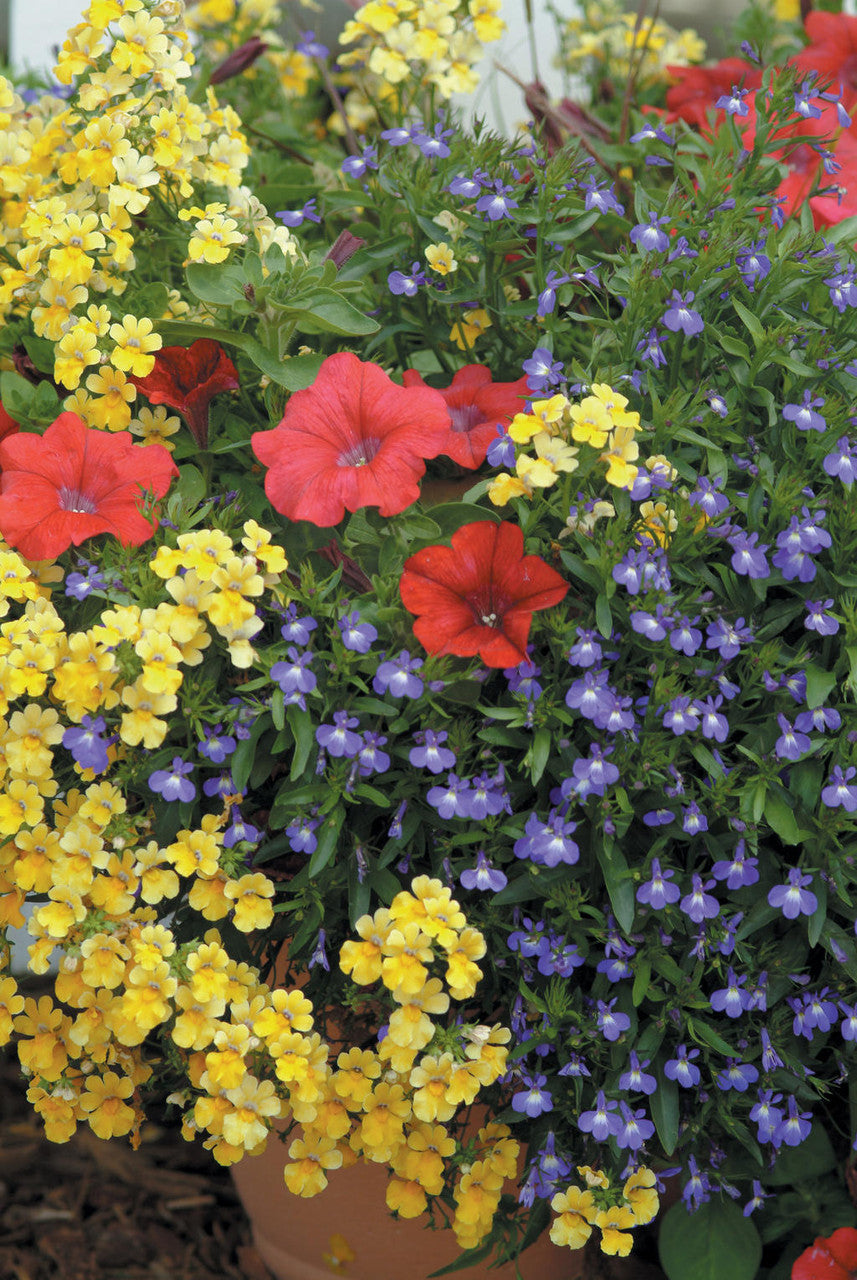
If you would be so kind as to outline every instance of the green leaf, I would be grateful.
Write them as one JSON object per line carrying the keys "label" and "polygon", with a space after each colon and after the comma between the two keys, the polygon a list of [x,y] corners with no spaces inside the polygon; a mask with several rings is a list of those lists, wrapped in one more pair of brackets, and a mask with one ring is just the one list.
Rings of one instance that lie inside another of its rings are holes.
{"label": "green leaf", "polygon": [[765,800],[764,811],[765,817],[773,829],[783,842],[790,845],[797,845],[812,834],[800,829],[793,810],[783,796],[770,790]]}
{"label": "green leaf", "polygon": [[634,978],[632,993],[632,1002],[635,1008],[640,1006],[648,991],[651,975],[651,965],[649,961],[644,960],[636,967]]}
{"label": "green leaf", "polygon": [[677,1145],[679,1125],[679,1096],[678,1087],[675,1081],[663,1078],[649,1100],[651,1116],[665,1155],[671,1156]]}
{"label": "green leaf", "polygon": [[290,780],[295,781],[302,775],[315,742],[311,716],[308,712],[303,710],[293,703],[287,708],[286,717],[293,733],[295,745],[290,772]]}
{"label": "green leaf", "polygon": [[474,503],[462,501],[433,506],[431,510],[432,520],[440,527],[441,537],[447,537],[465,524],[478,521],[491,520],[499,523],[502,518],[496,509],[484,508]]}
{"label": "green leaf", "polygon": [[728,1056],[735,1056],[735,1050],[711,1027],[707,1023],[688,1020],[688,1029],[691,1037],[706,1043],[718,1052]]}
{"label": "green leaf", "polygon": [[817,907],[808,920],[808,939],[810,947],[815,947],[819,942],[827,917],[827,885],[820,877],[813,886],[817,897]]}
{"label": "green leaf", "polygon": [[617,921],[622,929],[628,934],[632,929],[635,913],[635,896],[634,885],[627,862],[612,840],[605,839],[597,849],[597,856],[604,875],[605,884]]}
{"label": "green leaf", "polygon": [[318,830],[318,843],[309,863],[308,875],[310,879],[318,875],[328,864],[333,858],[336,851],[345,816],[345,809],[337,806],[325,819]]}
{"label": "green leaf", "polygon": [[806,695],[806,705],[811,709],[821,706],[824,702],[836,683],[836,676],[834,672],[827,671],[810,664],[804,668],[807,680]]}
{"label": "green leaf", "polygon": [[210,304],[228,306],[239,300],[244,298],[243,288],[245,281],[241,272],[235,265],[191,263],[186,268],[186,276],[189,288],[196,298]]}
{"label": "green leaf", "polygon": [[285,314],[296,321],[298,328],[305,333],[331,333],[344,336],[364,336],[376,333],[380,328],[379,324],[345,299],[334,290],[318,287],[298,306],[284,307]]}
{"label": "green leaf", "polygon": [[739,301],[733,296],[733,305],[736,312],[741,319],[754,340],[756,346],[765,339],[765,331],[764,327],[754,313],[749,310]]}
{"label": "green leaf", "polygon": [[613,626],[613,620],[609,602],[606,595],[603,592],[598,595],[596,602],[596,623],[599,632],[605,639],[609,640],[612,634]]}
{"label": "green leaf", "polygon": [[274,382],[290,391],[302,390],[311,385],[317,376],[324,358],[320,355],[306,355],[280,359],[259,341],[245,334],[233,335],[233,342],[241,348],[259,371],[266,375]]}
{"label": "green leaf", "polygon": [[682,1202],[674,1205],[665,1216],[660,1227],[658,1242],[661,1265],[670,1280],[753,1280],[760,1264],[762,1253],[761,1239],[754,1225],[731,1200],[713,1197],[691,1215]]}
{"label": "green leaf", "polygon": [[4,407],[11,417],[19,421],[29,419],[31,406],[34,398],[36,389],[31,382],[16,372],[11,370],[0,373],[0,398]]}
{"label": "green leaf", "polygon": [[542,727],[537,730],[532,745],[528,754],[531,779],[534,786],[538,783],[543,773],[549,758],[551,749],[552,737],[549,729]]}
{"label": "green leaf", "polygon": [[241,741],[235,751],[230,758],[230,767],[236,790],[241,791],[245,790],[253,767],[257,745],[264,731],[271,727],[271,720],[269,714],[261,714],[252,726],[249,737]]}
{"label": "green leaf", "polygon": [[816,1120],[808,1136],[797,1148],[784,1149],[777,1158],[772,1168],[766,1175],[765,1180],[773,1185],[799,1184],[818,1177],[834,1169],[837,1164],[836,1155],[829,1138],[821,1124]]}

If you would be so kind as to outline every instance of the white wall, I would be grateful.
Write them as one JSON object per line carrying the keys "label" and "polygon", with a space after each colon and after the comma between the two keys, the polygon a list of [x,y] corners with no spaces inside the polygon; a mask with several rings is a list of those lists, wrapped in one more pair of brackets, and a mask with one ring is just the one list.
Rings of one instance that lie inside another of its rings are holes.
{"label": "white wall", "polygon": [[53,62],[53,49],[64,41],[68,29],[79,21],[86,4],[86,0],[11,0],[11,10],[9,24],[10,64],[16,69],[30,68],[37,69],[50,68]]}

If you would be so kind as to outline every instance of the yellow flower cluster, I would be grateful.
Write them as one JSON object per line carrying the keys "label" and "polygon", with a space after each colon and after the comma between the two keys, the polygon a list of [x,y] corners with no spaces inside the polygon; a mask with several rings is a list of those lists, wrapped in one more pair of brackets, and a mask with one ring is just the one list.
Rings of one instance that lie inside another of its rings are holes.
{"label": "yellow flower cluster", "polygon": [[625,1257],[629,1254],[633,1243],[631,1228],[651,1222],[657,1213],[659,1205],[655,1174],[643,1165],[628,1177],[621,1188],[611,1188],[606,1175],[587,1166],[580,1166],[577,1171],[585,1187],[571,1187],[552,1196],[551,1206],[556,1216],[550,1228],[550,1236],[554,1243],[574,1249],[582,1248],[591,1237],[593,1226],[599,1227],[601,1252]]}
{"label": "yellow flower cluster", "polygon": [[368,0],[346,24],[340,38],[341,44],[358,46],[339,57],[339,65],[368,71],[387,87],[418,84],[434,86],[445,99],[456,93],[471,93],[479,83],[475,65],[482,56],[482,45],[499,39],[506,27],[500,16],[501,0],[396,0]]}
{"label": "yellow flower cluster", "polygon": [[[227,918],[243,933],[267,927],[272,919],[273,882],[259,872],[244,872],[240,855],[225,847],[222,830],[229,813],[205,815],[195,830],[182,830],[164,847],[151,837],[151,813],[130,811],[120,784],[128,747],[155,748],[164,741],[186,667],[198,666],[217,632],[239,668],[252,659],[250,641],[257,628],[254,602],[265,589],[275,587],[286,564],[283,552],[254,521],[247,521],[239,549],[223,531],[205,528],[179,537],[176,549],[162,547],[151,563],[167,597],[148,609],[132,604],[105,609],[88,631],[67,632],[45,580],[13,551],[0,547],[0,928],[25,924],[21,908],[32,893],[30,969],[43,975],[56,946],[64,952],[53,997],[23,1000],[12,977],[0,977],[0,1044],[15,1038],[22,1067],[32,1081],[28,1095],[53,1141],[65,1141],[83,1120],[101,1137],[136,1134],[143,1116],[140,1089],[151,1073],[142,1058],[141,1044],[150,1033],[161,1031],[187,1056],[188,1080],[199,1093],[192,1118],[219,1160],[230,1161],[263,1141],[267,1122],[283,1110],[273,1084],[254,1078],[243,1059],[266,1039],[269,1020],[280,1013],[281,993],[270,994],[252,970],[231,960],[213,929],[202,943],[179,946],[171,930],[157,921],[179,897],[209,923]],[[101,775],[75,764],[82,786],[60,791],[53,756],[66,731],[97,712],[110,717],[118,732]]]}
{"label": "yellow flower cluster", "polygon": [[72,28],[60,51],[54,74],[59,84],[75,86],[68,102],[49,95],[25,106],[6,79],[0,78],[0,195],[3,229],[0,242],[7,264],[0,269],[0,316],[30,315],[36,335],[55,344],[54,379],[70,393],[64,404],[92,426],[117,430],[128,428],[136,392],[128,377],[147,377],[162,343],[155,321],[189,311],[175,295],[162,316],[136,316],[115,306],[136,266],[135,243],[142,218],[155,196],[174,207],[192,198],[197,185],[213,185],[229,192],[227,236],[217,223],[206,227],[203,212],[195,227],[195,241],[221,248],[217,258],[211,249],[189,252],[193,260],[220,261],[246,234],[234,232],[239,220],[254,232],[262,249],[274,239],[290,244],[288,229],[278,227],[240,181],[250,153],[235,111],[219,104],[210,88],[204,103],[193,100],[181,83],[190,76],[194,58],[177,0],[92,0],[80,23]]}
{"label": "yellow flower cluster", "polygon": [[505,505],[513,496],[531,497],[534,491],[555,484],[561,473],[573,473],[580,464],[580,445],[597,452],[598,461],[606,465],[606,483],[621,489],[632,486],[637,474],[638,445],[635,438],[641,427],[639,414],[627,410],[628,400],[605,384],[595,384],[579,403],[573,405],[562,393],[532,403],[530,412],[516,414],[508,429],[509,436],[517,445],[531,445],[534,454],[520,452],[516,459],[516,474],[499,473],[488,487],[488,496],[495,505]]}
{"label": "yellow flower cluster", "polygon": [[567,55],[572,67],[578,67],[585,60],[590,59],[612,77],[625,78],[634,68],[639,82],[644,83],[666,79],[668,66],[702,62],[705,58],[706,48],[704,40],[692,29],[676,30],[658,18],[623,12],[621,0],[592,0],[584,4],[582,16],[568,21],[566,30],[573,43]]}
{"label": "yellow flower cluster", "polygon": [[[312,1098],[313,1115],[294,1112],[303,1125],[303,1136],[291,1143],[284,1180],[294,1193],[311,1197],[327,1185],[327,1171],[363,1159],[388,1165],[393,1173],[387,1188],[387,1205],[404,1218],[417,1217],[427,1209],[428,1197],[442,1194],[459,1147],[446,1126],[505,1071],[509,1030],[501,1026],[444,1025],[438,1021],[449,1011],[450,1001],[470,999],[482,974],[477,962],[485,953],[485,941],[478,931],[468,926],[459,905],[439,880],[420,875],[389,906],[357,920],[357,938],[343,944],[339,966],[359,987],[381,983],[393,1005],[385,1035],[376,1049],[349,1048],[339,1054],[322,1102]],[[489,1125],[477,1134],[478,1160],[467,1146],[467,1160],[454,1187],[456,1236],[464,1248],[479,1242],[490,1229],[504,1180],[517,1172],[518,1145],[504,1125]],[[443,980],[430,972],[438,962],[444,969]]]}

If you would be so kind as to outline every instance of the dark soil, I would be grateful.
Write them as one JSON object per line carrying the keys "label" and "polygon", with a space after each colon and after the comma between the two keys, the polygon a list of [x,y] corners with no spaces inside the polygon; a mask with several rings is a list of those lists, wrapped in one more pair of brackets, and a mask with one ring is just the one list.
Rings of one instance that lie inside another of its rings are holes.
{"label": "dark soil", "polygon": [[178,1130],[151,1124],[143,1129],[141,1146],[136,1152],[120,1140],[102,1141],[85,1126],[65,1145],[46,1141],[39,1121],[27,1101],[15,1053],[0,1049],[0,1280],[272,1280],[251,1242],[249,1225],[226,1172],[200,1145],[184,1142]]}

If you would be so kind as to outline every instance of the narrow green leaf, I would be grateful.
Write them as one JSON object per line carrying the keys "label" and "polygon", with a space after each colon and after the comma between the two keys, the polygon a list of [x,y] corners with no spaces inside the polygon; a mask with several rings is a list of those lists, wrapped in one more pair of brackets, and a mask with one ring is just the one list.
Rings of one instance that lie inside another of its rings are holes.
{"label": "narrow green leaf", "polygon": [[836,683],[836,673],[808,664],[805,670],[807,680],[806,697],[806,705],[811,709],[822,706]]}
{"label": "narrow green leaf", "polygon": [[628,934],[632,928],[636,909],[634,885],[627,862],[612,840],[606,840],[597,848],[597,856],[604,875],[605,884],[616,919],[622,929]]}
{"label": "narrow green leaf", "polygon": [[736,312],[743,322],[745,326],[750,333],[757,347],[765,339],[765,329],[756,315],[747,308],[733,295],[732,304]]}
{"label": "narrow green leaf", "polygon": [[810,947],[815,947],[819,942],[827,917],[827,887],[825,882],[817,877],[813,886],[817,899],[817,907],[808,920],[808,939]]}
{"label": "narrow green leaf", "polygon": [[530,773],[533,784],[537,784],[543,773],[550,755],[552,740],[552,736],[549,729],[542,727],[537,730],[529,754],[529,761]]}
{"label": "narrow green leaf", "polygon": [[333,858],[339,842],[339,838],[345,815],[345,810],[341,807],[337,807],[326,818],[318,830],[318,844],[310,859],[308,875],[310,879],[318,875],[328,864]]}
{"label": "narrow green leaf", "polygon": [[671,1156],[677,1144],[679,1127],[679,1093],[677,1083],[663,1077],[659,1082],[658,1087],[649,1099],[651,1116],[665,1155]]}
{"label": "narrow green leaf", "polygon": [[603,592],[598,595],[596,602],[596,622],[599,632],[604,638],[609,640],[613,629],[613,623],[612,614],[607,596]]}
{"label": "narrow green leaf", "polygon": [[290,772],[291,781],[297,780],[303,773],[315,741],[310,714],[292,703],[286,711],[286,717],[294,735],[295,747]]}
{"label": "narrow green leaf", "polygon": [[634,978],[632,993],[632,1002],[635,1008],[640,1006],[648,991],[652,967],[648,960],[644,960],[636,967]]}

